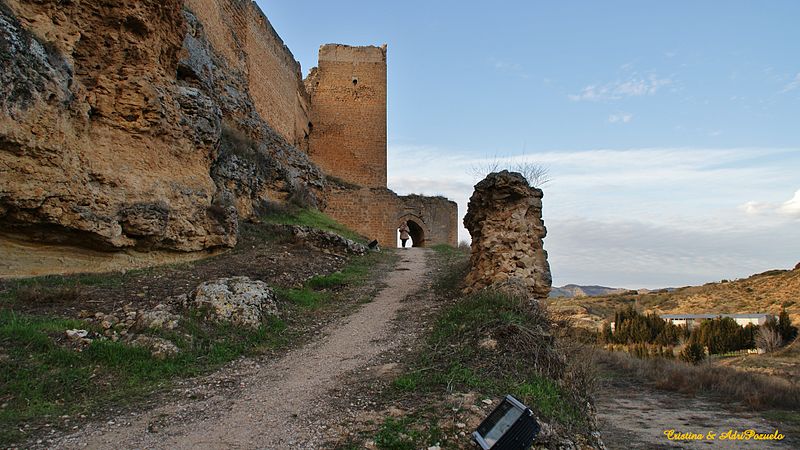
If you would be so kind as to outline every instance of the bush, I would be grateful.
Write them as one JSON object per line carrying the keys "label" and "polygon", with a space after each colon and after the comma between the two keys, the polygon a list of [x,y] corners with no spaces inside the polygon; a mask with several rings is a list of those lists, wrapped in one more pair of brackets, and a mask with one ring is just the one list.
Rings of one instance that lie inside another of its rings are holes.
{"label": "bush", "polygon": [[697,364],[701,362],[705,359],[705,351],[703,346],[698,343],[694,342],[686,345],[680,353],[679,357],[682,361],[693,364]]}
{"label": "bush", "polygon": [[773,352],[779,348],[783,342],[779,332],[774,328],[766,326],[759,327],[759,330],[756,339],[756,344],[758,348],[764,350],[764,352],[769,353]]}

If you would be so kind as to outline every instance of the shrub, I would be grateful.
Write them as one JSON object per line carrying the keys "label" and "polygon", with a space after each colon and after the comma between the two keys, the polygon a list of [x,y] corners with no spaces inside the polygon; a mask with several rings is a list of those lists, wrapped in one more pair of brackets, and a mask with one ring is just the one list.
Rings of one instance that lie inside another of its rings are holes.
{"label": "shrub", "polygon": [[760,327],[756,338],[756,344],[758,348],[763,350],[767,353],[773,352],[781,346],[783,342],[779,332],[774,328],[765,325],[765,326]]}
{"label": "shrub", "polygon": [[705,352],[703,346],[698,343],[694,342],[685,346],[679,355],[679,357],[682,361],[693,364],[697,364],[701,362],[705,359]]}

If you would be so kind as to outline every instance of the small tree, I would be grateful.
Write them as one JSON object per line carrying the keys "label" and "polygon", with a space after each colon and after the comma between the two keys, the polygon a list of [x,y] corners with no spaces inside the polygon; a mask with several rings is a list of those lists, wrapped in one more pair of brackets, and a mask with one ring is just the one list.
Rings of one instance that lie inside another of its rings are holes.
{"label": "small tree", "polygon": [[685,346],[681,352],[680,351],[679,357],[682,361],[693,364],[697,364],[704,360],[705,356],[705,352],[703,346],[696,342],[692,342]]}
{"label": "small tree", "polygon": [[758,333],[756,336],[756,347],[765,351],[763,352],[769,353],[778,349],[782,344],[782,339],[779,333],[775,328],[765,325],[759,327]]}
{"label": "small tree", "polygon": [[789,315],[783,306],[777,324],[777,330],[781,336],[784,343],[789,343],[797,337],[798,331],[797,327],[793,326]]}

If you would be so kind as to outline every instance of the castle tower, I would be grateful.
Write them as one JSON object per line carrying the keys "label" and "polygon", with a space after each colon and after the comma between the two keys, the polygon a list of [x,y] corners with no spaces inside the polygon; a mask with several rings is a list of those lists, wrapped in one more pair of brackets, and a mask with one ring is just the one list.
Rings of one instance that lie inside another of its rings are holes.
{"label": "castle tower", "polygon": [[312,159],[325,173],[361,186],[387,188],[387,121],[386,46],[368,46],[358,47],[334,44],[320,46],[318,67],[313,69],[305,80],[306,88],[311,97],[311,114],[309,153]]}

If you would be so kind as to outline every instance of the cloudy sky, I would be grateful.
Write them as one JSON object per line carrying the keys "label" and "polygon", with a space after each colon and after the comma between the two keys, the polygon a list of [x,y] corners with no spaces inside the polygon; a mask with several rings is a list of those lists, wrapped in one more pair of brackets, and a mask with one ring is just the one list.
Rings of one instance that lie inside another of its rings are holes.
{"label": "cloudy sky", "polygon": [[555,284],[599,284],[631,288],[677,286],[741,277],[769,269],[793,267],[800,259],[800,26],[800,1],[690,1],[656,2],[622,1],[512,2],[410,1],[398,2],[258,0],[260,5],[306,72],[315,64],[319,44],[334,42],[361,45],[388,43],[389,187],[399,193],[442,194],[458,202],[461,216],[476,180],[473,169],[495,161],[506,163],[529,162],[547,167],[552,181],[544,185],[544,216],[549,232],[544,244],[549,253]]}

